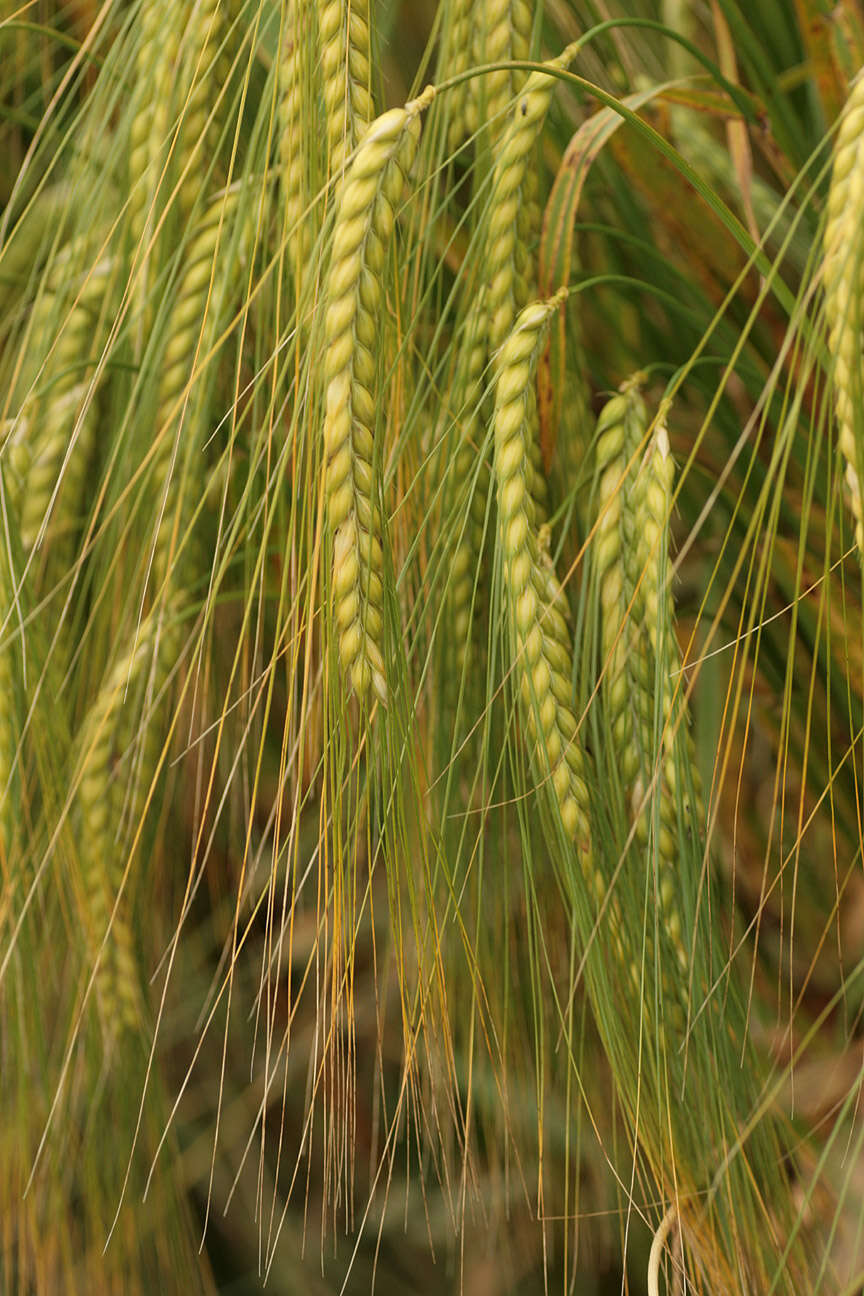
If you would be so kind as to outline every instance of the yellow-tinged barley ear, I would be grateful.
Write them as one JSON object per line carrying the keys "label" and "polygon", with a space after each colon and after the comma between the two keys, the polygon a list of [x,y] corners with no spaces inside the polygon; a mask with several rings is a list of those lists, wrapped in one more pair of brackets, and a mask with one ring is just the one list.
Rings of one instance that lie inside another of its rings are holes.
{"label": "yellow-tinged barley ear", "polygon": [[370,0],[318,0],[318,21],[327,123],[329,158],[328,174],[337,176],[342,170],[346,160],[362,139],[374,115],[371,86],[370,33]]}
{"label": "yellow-tinged barley ear", "polygon": [[824,237],[823,281],[830,348],[839,449],[845,466],[846,495],[854,520],[859,557],[864,556],[864,418],[864,374],[862,312],[864,297],[864,76],[860,76],[851,90],[836,139]]}
{"label": "yellow-tinged barley ear", "polygon": [[331,584],[333,616],[339,631],[339,654],[344,674],[361,698],[372,689],[383,705],[387,694],[381,638],[383,587],[383,540],[378,501],[373,439],[377,356],[367,343],[374,339],[383,301],[381,278],[386,239],[392,230],[395,204],[400,200],[419,140],[421,112],[431,103],[435,91],[431,86],[413,102],[385,113],[370,124],[338,190],[330,267],[325,300],[325,411],[323,431],[327,520],[333,534]]}

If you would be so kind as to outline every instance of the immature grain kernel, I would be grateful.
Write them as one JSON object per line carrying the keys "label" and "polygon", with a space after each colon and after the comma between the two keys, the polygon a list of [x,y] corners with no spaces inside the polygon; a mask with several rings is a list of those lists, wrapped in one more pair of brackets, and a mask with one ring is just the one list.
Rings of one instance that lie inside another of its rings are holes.
{"label": "immature grain kernel", "polygon": [[380,275],[384,263],[385,245],[395,220],[394,209],[402,194],[419,138],[421,113],[431,102],[435,92],[431,87],[414,102],[384,114],[371,124],[339,189],[326,298],[325,410],[324,441],[326,460],[325,490],[329,528],[333,534],[332,587],[335,619],[340,629],[339,649],[342,665],[355,690],[362,696],[371,688],[383,704],[387,696],[381,641],[383,584],[383,557],[380,520],[375,493],[373,426],[375,405],[373,392],[377,375],[377,331],[383,296]]}

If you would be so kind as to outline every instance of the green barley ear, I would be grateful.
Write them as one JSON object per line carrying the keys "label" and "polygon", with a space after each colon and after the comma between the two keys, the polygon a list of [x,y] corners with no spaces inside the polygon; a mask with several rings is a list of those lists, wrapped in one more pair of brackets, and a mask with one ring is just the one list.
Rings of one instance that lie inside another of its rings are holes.
{"label": "green barley ear", "polygon": [[139,285],[136,291],[140,302],[146,301],[148,280],[150,275],[148,246],[154,238],[159,215],[167,193],[166,178],[162,175],[166,164],[166,149],[183,12],[182,6],[160,0],[143,0],[140,21],[140,43],[136,52],[134,82],[137,100],[130,130],[128,174],[130,195],[128,213],[130,246],[136,250],[141,262]]}
{"label": "green barley ear", "polygon": [[[525,0],[478,0],[473,15],[474,48],[473,55],[475,63],[482,64],[529,59],[533,24],[533,6]],[[478,123],[484,120],[489,123],[493,140],[500,134],[508,105],[525,81],[525,72],[502,69],[470,81],[471,115]]]}
{"label": "green barley ear", "polygon": [[635,456],[645,434],[648,416],[638,389],[638,380],[633,380],[606,404],[598,419],[596,439],[597,520],[593,546],[593,559],[598,585],[601,623],[602,692],[609,720],[619,781],[626,797],[631,796],[649,747],[652,722],[645,709],[651,705],[647,661],[640,647],[638,628],[633,608],[634,589],[632,576],[636,550],[636,526],[632,498]]}
{"label": "green barley ear", "polygon": [[535,758],[544,778],[550,778],[565,829],[586,857],[590,854],[590,830],[583,770],[583,755],[572,707],[572,647],[561,595],[551,597],[530,483],[532,456],[529,440],[532,433],[531,406],[534,373],[548,322],[567,294],[565,289],[547,302],[532,303],[523,310],[499,354],[496,366],[494,429],[499,525],[509,617],[513,634],[516,666],[520,679],[520,689],[535,743]]}
{"label": "green barley ear", "polygon": [[196,0],[191,9],[181,45],[182,59],[178,74],[177,105],[180,116],[174,168],[180,185],[176,201],[180,221],[185,225],[202,189],[202,174],[207,166],[205,137],[211,96],[212,72],[220,30],[219,0]]}
{"label": "green barley ear", "polygon": [[383,704],[387,698],[382,647],[383,554],[380,518],[375,493],[373,440],[378,340],[383,293],[381,281],[387,241],[393,228],[395,213],[419,140],[420,114],[433,101],[434,89],[430,86],[418,99],[382,115],[370,127],[339,189],[326,295],[324,444],[326,457],[325,491],[328,523],[333,537],[332,594],[342,667],[359,697],[371,688]]}
{"label": "green barley ear", "polygon": [[314,134],[304,130],[304,122],[308,122],[316,110],[315,87],[312,81],[308,52],[317,42],[317,15],[311,0],[291,0],[287,8],[281,53],[278,66],[279,86],[279,154],[284,226],[289,248],[289,261],[299,288],[314,239],[309,208],[311,197],[309,149],[319,143]]}
{"label": "green barley ear", "polygon": [[123,653],[107,677],[89,711],[82,728],[78,754],[80,825],[79,850],[89,912],[91,952],[98,963],[96,982],[102,1014],[110,1034],[126,1029],[135,1032],[141,1021],[142,997],[127,895],[122,893],[124,868],[115,838],[118,826],[114,812],[116,799],[113,793],[118,736],[122,723],[128,693],[134,693],[151,648],[152,627],[149,623],[140,629],[131,648]]}
{"label": "green barley ear", "polygon": [[495,154],[486,253],[491,350],[497,350],[512,327],[516,313],[525,303],[529,289],[525,276],[525,267],[519,255],[520,243],[518,224],[527,198],[530,203],[533,193],[529,182],[529,195],[525,193],[531,155],[543,126],[557,81],[551,70],[566,69],[578,50],[578,42],[567,47],[560,56],[546,64],[551,73],[537,71],[531,73],[515,105]]}
{"label": "green barley ear", "polygon": [[639,974],[625,935],[616,895],[608,895],[605,877],[595,864],[592,843],[590,804],[586,782],[586,759],[574,709],[573,650],[566,603],[547,553],[531,487],[534,457],[530,443],[534,435],[534,377],[549,323],[568,294],[563,288],[549,300],[531,303],[523,309],[498,355],[496,365],[494,428],[494,452],[500,548],[502,557],[506,608],[516,677],[538,777],[554,797],[564,832],[574,846],[589,894],[597,904],[606,903],[615,960],[634,990],[639,988]]}
{"label": "green barley ear", "polygon": [[93,381],[98,352],[103,306],[112,265],[109,257],[83,271],[84,247],[77,241],[66,248],[53,263],[44,291],[35,305],[30,335],[37,355],[46,356],[34,379],[22,416],[27,432],[21,443],[20,530],[22,546],[29,553],[43,533],[51,545],[64,538],[67,545],[82,508],[85,476],[94,446],[98,413]]}
{"label": "green barley ear", "polygon": [[158,590],[171,568],[182,518],[183,465],[200,446],[200,432],[187,408],[196,367],[206,357],[229,290],[220,271],[231,258],[232,225],[237,206],[235,194],[214,200],[199,221],[184,252],[184,267],[167,327],[167,338],[163,354],[156,420],[157,442],[151,470],[159,497],[159,520],[154,547],[153,570],[154,588]]}
{"label": "green barley ear", "polygon": [[[660,420],[651,438],[633,492],[636,544],[630,568],[630,580],[634,593],[634,614],[641,637],[634,651],[649,660],[647,707],[653,714],[653,733],[634,798],[639,802],[653,789],[639,820],[640,839],[651,843],[661,920],[683,975],[687,973],[690,961],[681,925],[678,872],[681,855],[681,834],[692,831],[693,821],[702,819],[695,754],[689,733],[675,630],[669,552],[669,533],[674,491],[674,467],[666,424]],[[687,795],[692,788],[696,802],[687,822],[679,822],[677,788]]]}
{"label": "green barley ear", "polygon": [[[487,353],[488,329],[485,295],[480,291],[470,309],[464,327],[460,368],[457,375],[453,406],[457,429],[457,439],[449,473],[448,495],[461,526],[450,567],[448,590],[450,613],[448,623],[452,629],[457,671],[460,679],[470,654],[472,635],[471,613],[478,564],[481,559],[485,518],[485,486],[488,482],[488,469],[481,449],[483,437],[481,410]],[[478,473],[478,460],[482,458],[483,462]]]}
{"label": "green barley ear", "polygon": [[339,175],[348,157],[358,145],[374,116],[371,88],[370,33],[369,0],[318,0],[319,29],[329,152],[329,175]]}
{"label": "green barley ear", "polygon": [[[472,54],[472,35],[478,20],[476,0],[454,0],[448,7],[447,38],[445,50],[440,69],[442,77],[453,77],[468,69]],[[448,149],[453,152],[476,131],[479,123],[476,111],[476,101],[472,95],[471,82],[465,80],[451,90],[448,97]]]}
{"label": "green barley ear", "polygon": [[855,534],[860,556],[864,554],[864,503],[861,496],[864,479],[864,417],[861,412],[864,389],[862,378],[862,303],[864,299],[864,77],[859,77],[849,96],[835,144],[833,166],[825,229],[823,278],[830,350],[833,363],[833,378],[839,449],[844,461],[847,497],[855,522]]}

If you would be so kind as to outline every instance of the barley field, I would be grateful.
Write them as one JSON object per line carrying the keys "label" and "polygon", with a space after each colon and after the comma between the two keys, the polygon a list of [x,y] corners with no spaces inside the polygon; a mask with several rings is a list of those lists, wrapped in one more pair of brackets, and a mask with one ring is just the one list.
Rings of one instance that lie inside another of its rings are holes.
{"label": "barley field", "polygon": [[0,0],[0,1294],[270,1293],[491,1296],[862,1296],[864,1280],[864,3],[851,0]]}

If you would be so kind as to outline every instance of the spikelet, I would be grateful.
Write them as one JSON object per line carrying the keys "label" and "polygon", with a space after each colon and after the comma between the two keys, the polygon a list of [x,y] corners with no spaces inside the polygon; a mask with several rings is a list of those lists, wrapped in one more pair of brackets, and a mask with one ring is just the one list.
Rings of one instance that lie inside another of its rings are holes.
{"label": "spikelet", "polygon": [[824,239],[823,278],[830,350],[833,363],[833,383],[839,447],[844,462],[848,501],[854,518],[859,555],[864,556],[864,504],[861,487],[864,480],[864,379],[862,375],[862,304],[864,300],[864,76],[855,83],[848,99],[836,141]]}
{"label": "spikelet", "polygon": [[346,159],[358,145],[374,115],[371,87],[369,0],[319,0],[319,31],[326,111],[329,154],[328,174],[337,175],[343,170]]}
{"label": "spikelet", "polygon": [[382,650],[383,558],[380,521],[373,477],[373,427],[380,309],[383,298],[381,279],[387,242],[419,138],[421,113],[431,102],[435,92],[430,86],[418,99],[382,115],[371,125],[340,187],[326,297],[325,339],[326,343],[324,444],[326,459],[325,490],[329,528],[333,537],[332,594],[342,667],[359,697],[365,696],[370,686],[382,703],[387,699]]}

